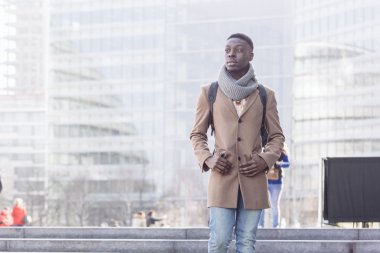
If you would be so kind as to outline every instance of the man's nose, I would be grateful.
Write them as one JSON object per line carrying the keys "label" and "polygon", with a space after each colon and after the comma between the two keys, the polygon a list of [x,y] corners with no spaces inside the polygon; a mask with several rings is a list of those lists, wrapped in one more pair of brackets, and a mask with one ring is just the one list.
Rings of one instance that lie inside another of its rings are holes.
{"label": "man's nose", "polygon": [[228,57],[235,57],[236,55],[234,51],[232,50],[231,50],[228,55]]}

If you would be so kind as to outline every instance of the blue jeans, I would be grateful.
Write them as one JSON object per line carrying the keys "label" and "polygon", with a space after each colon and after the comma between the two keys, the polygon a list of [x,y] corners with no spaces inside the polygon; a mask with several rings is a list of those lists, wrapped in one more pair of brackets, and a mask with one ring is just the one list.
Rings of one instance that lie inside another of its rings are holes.
{"label": "blue jeans", "polygon": [[[268,184],[268,188],[269,192],[271,205],[272,215],[272,227],[274,228],[278,228],[280,224],[280,205],[279,207],[283,186],[283,184]],[[259,223],[260,227],[264,227],[264,223],[265,211],[263,210]]]}
{"label": "blue jeans", "polygon": [[256,235],[257,228],[261,213],[262,210],[254,210],[244,209],[244,206],[242,196],[239,189],[238,204],[237,208],[227,208],[209,207],[210,220],[209,222],[210,236],[208,244],[208,253],[227,253],[229,245],[232,239],[233,228],[235,227],[236,243],[236,253],[253,253],[255,249]]}

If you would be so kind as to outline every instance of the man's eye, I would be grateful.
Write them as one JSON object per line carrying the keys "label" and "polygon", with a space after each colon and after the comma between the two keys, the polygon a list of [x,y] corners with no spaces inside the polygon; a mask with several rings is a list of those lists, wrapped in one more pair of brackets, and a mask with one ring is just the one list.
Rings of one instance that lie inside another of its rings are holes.
{"label": "man's eye", "polygon": [[244,51],[242,49],[238,49],[237,48],[236,52],[240,53]]}
{"label": "man's eye", "polygon": [[230,49],[225,49],[225,52],[228,53],[230,52]]}

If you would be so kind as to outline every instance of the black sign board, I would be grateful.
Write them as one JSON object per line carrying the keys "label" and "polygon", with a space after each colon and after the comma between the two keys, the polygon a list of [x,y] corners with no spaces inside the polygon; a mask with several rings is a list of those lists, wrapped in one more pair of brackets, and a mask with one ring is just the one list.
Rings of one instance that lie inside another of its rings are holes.
{"label": "black sign board", "polygon": [[323,162],[323,176],[324,180],[323,185],[323,218],[331,223],[342,222],[380,222],[380,157],[340,157],[338,158],[326,158]]}

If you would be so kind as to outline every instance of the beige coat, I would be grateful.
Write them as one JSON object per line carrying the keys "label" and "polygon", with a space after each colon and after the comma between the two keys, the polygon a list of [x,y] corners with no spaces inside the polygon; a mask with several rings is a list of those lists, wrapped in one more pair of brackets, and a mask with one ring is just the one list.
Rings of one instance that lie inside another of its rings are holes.
{"label": "beige coat", "polygon": [[[268,198],[267,181],[265,172],[253,177],[248,177],[239,173],[238,167],[240,163],[245,163],[245,157],[257,153],[264,159],[269,168],[274,164],[279,157],[285,140],[280,124],[274,92],[270,89],[266,88],[267,96],[267,103],[265,123],[268,131],[268,142],[262,152],[260,131],[263,109],[258,90],[254,92],[248,97],[240,117],[239,117],[232,101],[219,88],[213,110],[214,110],[215,140],[215,152],[228,151],[233,154],[228,159],[234,164],[230,174],[222,175],[215,171],[211,171],[211,174],[208,187],[208,207],[236,208],[237,204],[238,190],[240,186],[245,208],[250,209],[262,209],[270,207]],[[210,85],[203,86],[197,105],[195,121],[190,137],[195,154],[203,171],[207,171],[208,167],[204,162],[208,157],[212,156],[207,143],[207,131],[209,127],[209,104],[207,95]]]}

